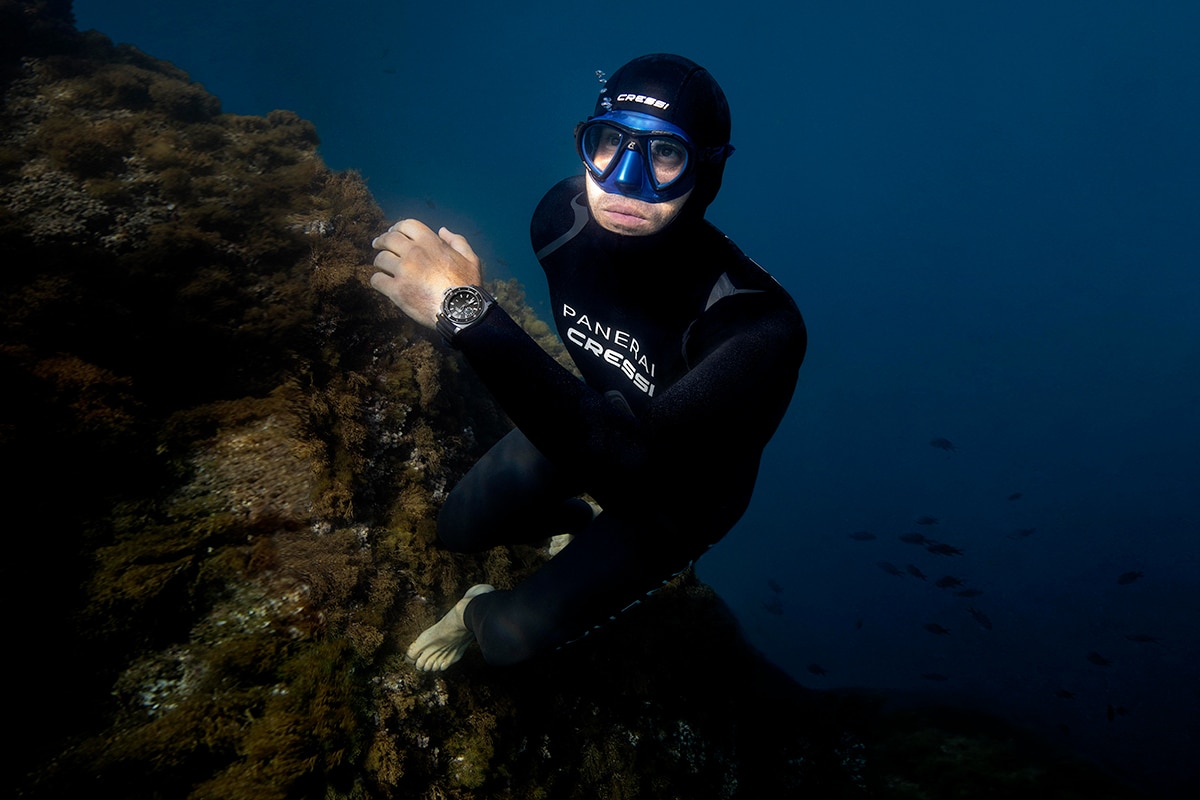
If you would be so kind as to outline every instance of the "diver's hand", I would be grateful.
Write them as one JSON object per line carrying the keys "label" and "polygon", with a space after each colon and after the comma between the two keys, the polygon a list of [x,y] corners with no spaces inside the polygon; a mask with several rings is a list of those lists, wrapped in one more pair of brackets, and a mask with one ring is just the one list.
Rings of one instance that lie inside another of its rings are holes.
{"label": "diver's hand", "polygon": [[426,224],[414,219],[406,219],[398,222],[372,242],[372,246],[380,250],[373,265],[380,270],[371,276],[370,285],[395,303],[402,311],[416,322],[430,328],[435,327],[445,290],[456,286],[481,284],[482,278],[480,261],[464,237],[443,227],[435,234]]}

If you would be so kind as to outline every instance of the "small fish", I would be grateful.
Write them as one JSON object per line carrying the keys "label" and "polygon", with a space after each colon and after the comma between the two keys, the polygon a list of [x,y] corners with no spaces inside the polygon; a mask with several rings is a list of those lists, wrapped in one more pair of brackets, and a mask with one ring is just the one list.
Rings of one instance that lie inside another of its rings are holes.
{"label": "small fish", "polygon": [[1119,575],[1116,582],[1120,585],[1128,585],[1133,583],[1144,576],[1144,573],[1139,571],[1129,571]]}
{"label": "small fish", "polygon": [[902,576],[906,573],[890,562],[882,561],[876,564],[883,570],[889,574],[897,576]]}
{"label": "small fish", "polygon": [[968,612],[976,621],[978,624],[986,630],[992,630],[993,626],[989,618],[981,611],[973,607],[968,607]]}
{"label": "small fish", "polygon": [[1061,699],[1072,699],[1076,696],[1071,692],[1065,689],[1061,689],[1056,692],[1056,696]]}
{"label": "small fish", "polygon": [[1007,501],[1014,501],[1018,500],[1023,496],[1021,492],[1014,492],[1007,497]]}
{"label": "small fish", "polygon": [[1137,634],[1127,634],[1124,638],[1131,641],[1141,643],[1154,643],[1156,644],[1160,642],[1159,638],[1143,633]]}
{"label": "small fish", "polygon": [[942,437],[933,438],[929,443],[930,445],[938,449],[949,452],[956,452],[956,447],[949,439]]}
{"label": "small fish", "polygon": [[781,593],[783,589],[779,583],[772,579],[768,579],[767,582],[768,588],[773,592],[777,594]]}
{"label": "small fish", "polygon": [[934,542],[930,539],[923,534],[918,532],[910,532],[902,535],[898,538],[903,542],[913,544],[927,544]]}
{"label": "small fish", "polygon": [[828,671],[820,665],[816,663],[812,663],[807,666],[807,670],[811,673],[818,676],[823,676],[828,674]]}
{"label": "small fish", "polygon": [[915,565],[909,563],[906,567],[907,572],[911,575],[921,580],[928,580],[927,576]]}
{"label": "small fish", "polygon": [[1109,722],[1113,722],[1117,716],[1125,716],[1129,714],[1129,710],[1122,706],[1117,706],[1115,707],[1111,704],[1107,704],[1106,713],[1106,717]]}
{"label": "small fish", "polygon": [[854,626],[855,630],[861,630],[863,626],[863,619],[859,618],[855,620]]}
{"label": "small fish", "polygon": [[935,554],[951,556],[956,555],[962,555],[963,551],[960,549],[945,543],[936,542],[931,544],[926,547],[927,551]]}
{"label": "small fish", "polygon": [[915,519],[916,524],[923,525],[934,525],[939,523],[939,518],[931,515],[922,515]]}
{"label": "small fish", "polygon": [[964,586],[964,581],[953,576],[947,575],[938,579],[935,583],[936,586],[943,589]]}
{"label": "small fish", "polygon": [[983,590],[975,588],[968,588],[955,592],[955,596],[967,598],[972,598],[980,596],[984,593]]}
{"label": "small fish", "polygon": [[1111,665],[1112,661],[1098,653],[1093,651],[1088,653],[1087,657],[1088,661],[1095,665],[1105,667]]}
{"label": "small fish", "polygon": [[868,541],[876,539],[876,535],[868,531],[862,530],[864,531],[859,531],[849,534],[849,538],[856,541]]}
{"label": "small fish", "polygon": [[1032,527],[1026,528],[1019,529],[1010,534],[1008,538],[1013,539],[1022,539],[1030,537],[1036,532],[1036,528]]}
{"label": "small fish", "polygon": [[950,635],[950,630],[937,623],[928,623],[922,626],[927,631],[936,635]]}
{"label": "small fish", "polygon": [[765,601],[761,601],[763,608],[769,613],[776,615],[783,615],[784,611],[782,601],[776,596]]}
{"label": "small fish", "polygon": [[940,682],[948,681],[948,677],[942,674],[933,672],[920,673],[920,677],[925,680]]}

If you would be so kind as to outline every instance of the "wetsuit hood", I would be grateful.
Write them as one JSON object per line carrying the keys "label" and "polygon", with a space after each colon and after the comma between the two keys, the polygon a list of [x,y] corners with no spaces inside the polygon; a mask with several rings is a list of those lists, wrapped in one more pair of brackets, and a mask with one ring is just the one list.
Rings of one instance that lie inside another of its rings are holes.
{"label": "wetsuit hood", "polygon": [[[572,253],[572,265],[586,261],[588,271],[606,274],[612,280],[638,286],[637,296],[653,297],[678,283],[711,285],[719,273],[709,274],[713,266],[706,253],[725,237],[700,216],[678,218],[658,232],[645,236],[630,236],[608,231],[592,217],[585,191],[586,175],[575,175],[563,180],[548,191],[539,204],[531,221],[530,234],[534,252],[544,268],[553,269],[561,266],[562,253]],[[625,298],[625,303],[638,303],[637,297],[632,296]]]}
{"label": "wetsuit hood", "polygon": [[[651,115],[682,128],[699,149],[717,148],[730,144],[731,118],[728,103],[720,86],[707,70],[689,59],[673,54],[658,53],[638,57],[623,65],[607,79],[597,99],[592,118],[614,111],[628,111]],[[725,157],[703,161],[698,167],[696,185],[679,217],[668,228],[693,220],[700,220],[718,192],[722,181]]]}

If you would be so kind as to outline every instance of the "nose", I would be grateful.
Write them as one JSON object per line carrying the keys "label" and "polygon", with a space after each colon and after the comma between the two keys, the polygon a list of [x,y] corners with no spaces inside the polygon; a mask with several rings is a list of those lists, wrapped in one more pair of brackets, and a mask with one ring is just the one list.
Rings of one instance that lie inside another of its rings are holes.
{"label": "nose", "polygon": [[618,185],[635,189],[639,189],[642,184],[645,168],[641,153],[635,149],[631,148],[624,151],[618,164],[614,177]]}

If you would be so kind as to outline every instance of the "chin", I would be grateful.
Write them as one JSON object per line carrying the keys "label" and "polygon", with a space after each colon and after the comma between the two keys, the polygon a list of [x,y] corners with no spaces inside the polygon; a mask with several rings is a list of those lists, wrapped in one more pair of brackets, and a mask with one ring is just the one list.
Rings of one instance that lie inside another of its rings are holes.
{"label": "chin", "polygon": [[588,174],[586,183],[589,206],[593,217],[601,227],[610,232],[631,236],[647,236],[660,232],[676,218],[689,197],[690,192],[676,199],[659,203],[651,203],[617,194],[606,193]]}

